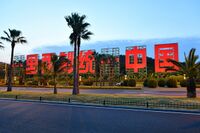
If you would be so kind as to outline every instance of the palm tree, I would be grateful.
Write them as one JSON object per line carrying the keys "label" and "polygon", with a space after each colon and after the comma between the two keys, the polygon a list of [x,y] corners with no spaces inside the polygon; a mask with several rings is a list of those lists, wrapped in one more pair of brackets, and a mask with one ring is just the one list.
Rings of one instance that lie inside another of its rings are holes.
{"label": "palm tree", "polygon": [[59,57],[56,55],[52,55],[51,61],[52,63],[52,67],[51,71],[53,75],[54,87],[54,94],[57,94],[57,87],[56,89],[57,81],[57,75],[65,70],[63,69],[66,69],[66,66],[64,64],[68,62],[68,58],[67,60],[66,57],[63,56]]}
{"label": "palm tree", "polygon": [[12,69],[13,61],[14,51],[15,45],[19,43],[24,44],[22,43],[27,43],[26,39],[24,38],[26,37],[21,36],[21,31],[15,30],[16,29],[10,30],[9,28],[9,35],[8,32],[4,31],[4,32],[6,35],[6,37],[1,37],[1,39],[11,43],[11,56],[10,65],[8,71],[8,84],[7,91],[12,91]]}
{"label": "palm tree", "polygon": [[174,68],[169,68],[166,70],[172,70],[179,71],[183,74],[186,74],[186,77],[188,77],[187,82],[187,97],[190,98],[195,98],[196,96],[196,84],[195,79],[197,76],[199,72],[200,66],[200,61],[198,61],[199,56],[195,54],[196,49],[192,48],[190,51],[188,56],[185,55],[187,54],[184,54],[185,58],[185,62],[183,63],[176,61],[172,59],[168,59],[169,63],[170,62],[179,68],[178,70]]}
{"label": "palm tree", "polygon": [[86,29],[91,25],[89,23],[85,22],[86,16],[84,15],[81,16],[77,13],[72,13],[71,16],[66,16],[65,19],[69,27],[72,28],[72,32],[69,37],[70,41],[70,44],[74,46],[74,56],[73,69],[74,85],[72,94],[77,95],[75,94],[79,94],[78,84],[79,74],[79,54],[81,42],[81,39],[85,40],[89,40],[91,35],[94,34]]}

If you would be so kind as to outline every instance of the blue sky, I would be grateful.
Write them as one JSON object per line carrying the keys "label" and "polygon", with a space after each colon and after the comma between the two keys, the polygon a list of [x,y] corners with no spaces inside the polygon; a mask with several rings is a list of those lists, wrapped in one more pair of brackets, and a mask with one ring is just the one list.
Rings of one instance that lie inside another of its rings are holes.
{"label": "blue sky", "polygon": [[[7,30],[9,28],[13,29],[14,28],[22,31],[24,36],[26,36],[29,43],[23,46],[16,47],[15,53],[19,54],[23,53],[27,54],[33,52],[33,49],[42,49],[42,47],[50,46],[69,45],[69,41],[68,37],[71,31],[68,27],[64,19],[64,16],[68,15],[72,12],[78,12],[87,15],[87,20],[91,25],[90,30],[95,34],[88,43],[93,43],[97,41],[118,40],[139,40],[170,38],[186,38],[193,37],[200,38],[200,7],[199,9],[200,1],[198,0],[0,0],[0,36],[3,36],[3,30]],[[9,61],[9,47],[6,47],[4,51],[0,51],[0,61]],[[196,46],[197,49],[200,49],[200,46]]]}

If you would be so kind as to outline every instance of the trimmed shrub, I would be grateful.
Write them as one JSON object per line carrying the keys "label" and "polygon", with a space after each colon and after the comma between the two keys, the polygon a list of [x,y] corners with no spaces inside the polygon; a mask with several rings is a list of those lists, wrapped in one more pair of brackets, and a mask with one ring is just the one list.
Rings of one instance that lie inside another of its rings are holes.
{"label": "trimmed shrub", "polygon": [[69,86],[73,86],[73,80],[70,80],[67,82]]}
{"label": "trimmed shrub", "polygon": [[156,88],[158,85],[158,84],[157,80],[153,79],[149,79],[151,80],[148,80],[148,87],[152,88]]}
{"label": "trimmed shrub", "polygon": [[27,80],[26,85],[32,85],[32,81],[28,81]]}
{"label": "trimmed shrub", "polygon": [[143,83],[144,88],[145,87],[148,87],[148,79],[145,79]]}
{"label": "trimmed shrub", "polygon": [[168,78],[166,85],[168,86],[166,87],[172,88],[176,88],[177,86],[177,81],[175,79],[170,78],[169,80]]}
{"label": "trimmed shrub", "polygon": [[93,81],[91,80],[85,80],[84,82],[83,80],[83,85],[88,86],[92,86],[93,85]]}
{"label": "trimmed shrub", "polygon": [[165,79],[159,79],[158,82],[158,86],[161,87],[165,87],[166,83]]}
{"label": "trimmed shrub", "polygon": [[27,80],[26,85],[33,85],[37,86],[38,85],[38,81],[32,80],[34,81],[28,81]]}
{"label": "trimmed shrub", "polygon": [[37,86],[38,85],[38,81],[34,80],[32,81],[32,85],[36,85]]}
{"label": "trimmed shrub", "polygon": [[187,87],[187,80],[181,80],[180,82],[180,86],[183,87]]}
{"label": "trimmed shrub", "polygon": [[51,80],[48,82],[50,83],[48,84],[53,86],[55,84],[53,80]]}
{"label": "trimmed shrub", "polygon": [[137,86],[136,85],[136,80],[134,79],[130,79],[127,81],[127,85],[133,87]]}
{"label": "trimmed shrub", "polygon": [[120,85],[124,86],[128,86],[128,80],[124,80],[122,84]]}

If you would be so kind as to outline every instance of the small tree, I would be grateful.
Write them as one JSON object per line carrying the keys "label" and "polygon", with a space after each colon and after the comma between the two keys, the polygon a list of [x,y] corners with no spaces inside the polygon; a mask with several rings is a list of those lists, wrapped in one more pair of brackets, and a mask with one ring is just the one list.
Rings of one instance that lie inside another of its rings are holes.
{"label": "small tree", "polygon": [[62,72],[65,71],[63,70],[67,68],[65,67],[67,66],[63,65],[69,61],[65,58],[67,57],[60,56],[62,57],[58,57],[57,55],[53,55],[51,59],[52,64],[52,68],[51,71],[53,76],[54,86],[54,94],[57,94],[57,87],[56,89],[57,81],[57,75]]}
{"label": "small tree", "polygon": [[174,68],[169,68],[165,69],[168,71],[169,70],[173,70],[178,71],[183,74],[186,74],[187,80],[187,97],[190,98],[195,98],[196,96],[196,83],[195,79],[197,76],[199,72],[200,66],[200,61],[198,61],[199,56],[195,54],[196,49],[192,48],[190,51],[188,56],[185,55],[187,54],[184,54],[185,58],[185,62],[183,63],[177,61],[172,59],[168,59],[169,63],[170,62],[179,68],[178,70]]}

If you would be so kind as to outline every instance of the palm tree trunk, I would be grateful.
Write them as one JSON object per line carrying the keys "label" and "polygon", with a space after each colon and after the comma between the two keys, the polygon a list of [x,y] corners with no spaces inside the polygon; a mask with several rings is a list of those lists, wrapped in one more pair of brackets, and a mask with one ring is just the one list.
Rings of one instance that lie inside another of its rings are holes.
{"label": "palm tree trunk", "polygon": [[77,56],[77,73],[76,77],[77,83],[76,85],[77,89],[77,94],[79,94],[79,58],[80,48],[80,44],[78,44],[77,51],[78,49]]}
{"label": "palm tree trunk", "polygon": [[76,55],[77,45],[77,41],[75,41],[74,48],[74,55],[73,68],[73,90],[72,94],[75,95],[77,94],[77,86],[76,83],[77,85],[76,80],[77,82],[76,78],[76,74],[77,72],[76,67],[77,69],[76,64]]}
{"label": "palm tree trunk", "polygon": [[190,98],[196,98],[196,86],[195,79],[193,78],[189,78],[187,84],[187,97]]}
{"label": "palm tree trunk", "polygon": [[10,65],[8,71],[8,84],[7,91],[12,91],[12,67],[13,63],[14,49],[14,44],[12,44],[11,55]]}
{"label": "palm tree trunk", "polygon": [[54,72],[54,94],[57,94],[57,90],[56,85],[57,85],[56,80],[56,74]]}

